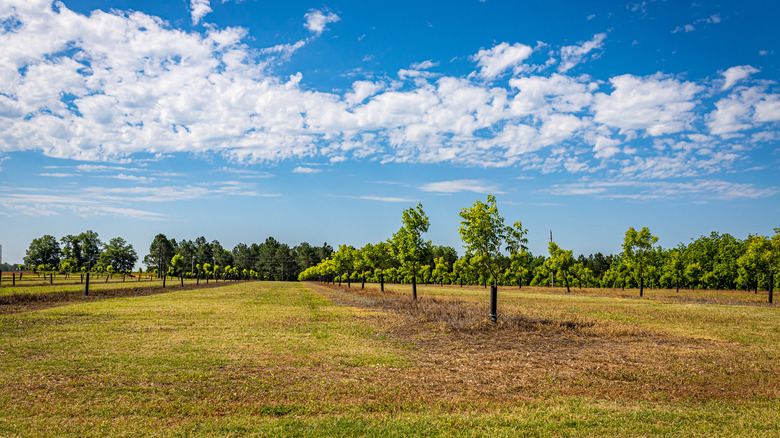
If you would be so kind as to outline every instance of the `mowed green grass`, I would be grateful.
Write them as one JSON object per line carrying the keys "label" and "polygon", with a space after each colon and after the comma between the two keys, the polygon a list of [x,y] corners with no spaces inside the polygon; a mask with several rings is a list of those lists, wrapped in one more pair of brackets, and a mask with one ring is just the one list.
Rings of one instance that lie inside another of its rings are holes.
{"label": "mowed green grass", "polygon": [[[372,310],[336,306],[304,284],[257,282],[147,296],[79,303],[42,310],[0,316],[0,436],[140,436],[243,436],[247,435],[318,436],[586,436],[590,435],[775,436],[780,433],[780,412],[777,399],[722,399],[668,402],[628,401],[586,396],[518,397],[516,401],[493,404],[489,400],[457,401],[415,394],[406,389],[403,377],[418,367],[408,345],[394,340],[364,316]],[[708,307],[695,304],[667,304],[668,309],[655,307],[664,303],[606,298],[530,295],[503,294],[507,302],[525,301],[541,308],[547,305],[596,319],[625,319],[626,324],[664,328],[666,319],[676,320],[668,330],[690,336],[739,337],[739,326],[747,319],[750,328],[740,342],[771,355],[778,353],[778,309],[741,306]],[[458,295],[462,292],[450,289],[439,293]],[[474,300],[482,299],[479,291],[472,291]],[[700,319],[710,314],[714,320]]]}
{"label": "mowed green grass", "polygon": [[[44,280],[33,275],[29,281],[26,276],[23,282],[17,280],[16,285],[12,287],[12,281],[4,276],[0,293],[0,297],[11,295],[25,295],[67,293],[84,292],[85,285],[78,275],[72,275],[67,279],[63,276],[55,276],[51,285],[48,279]],[[122,276],[114,276],[107,281],[103,274],[100,278],[90,277],[89,291],[115,290],[139,288],[162,287],[163,279],[144,277],[140,279],[127,276],[123,281]],[[172,287],[180,285],[181,281],[178,277],[174,278],[168,277],[165,284]],[[184,278],[184,285],[195,285],[198,280]],[[213,284],[215,280],[211,279],[209,284]],[[201,279],[200,283],[205,284],[205,280]]]}

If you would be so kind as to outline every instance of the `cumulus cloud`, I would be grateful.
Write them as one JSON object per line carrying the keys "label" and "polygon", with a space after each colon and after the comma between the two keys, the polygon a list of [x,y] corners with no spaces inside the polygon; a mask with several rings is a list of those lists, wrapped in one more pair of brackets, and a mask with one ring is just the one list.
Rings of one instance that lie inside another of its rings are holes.
{"label": "cumulus cloud", "polygon": [[655,136],[679,132],[689,128],[695,116],[693,110],[696,104],[693,99],[704,89],[693,82],[683,82],[673,78],[668,78],[658,75],[643,78],[631,75],[623,75],[609,79],[615,90],[610,94],[596,93],[594,106],[595,112],[594,121],[617,128],[624,132],[632,130],[645,130],[650,136]]}
{"label": "cumulus cloud", "polygon": [[606,33],[600,33],[594,35],[592,40],[573,45],[565,46],[561,48],[561,62],[557,70],[562,73],[566,72],[584,60],[588,54],[594,50],[600,49],[603,45],[603,42],[606,37]]}
{"label": "cumulus cloud", "polygon": [[[315,35],[303,40],[260,49],[249,48],[246,29],[209,27],[201,32],[185,32],[160,19],[139,12],[95,11],[86,16],[45,1],[9,0],[0,5],[0,21],[22,23],[12,28],[0,28],[0,152],[35,150],[52,157],[99,161],[131,160],[140,153],[164,156],[181,153],[197,155],[216,154],[240,164],[314,159],[318,162],[356,160],[409,163],[452,163],[484,167],[514,166],[546,172],[589,172],[599,166],[625,162],[635,178],[659,168],[658,175],[673,175],[679,162],[699,163],[682,169],[690,177],[731,165],[737,146],[728,142],[745,130],[762,126],[773,133],[780,118],[780,98],[771,85],[758,86],[750,77],[752,66],[736,66],[723,73],[723,81],[709,86],[660,74],[645,76],[624,75],[600,80],[584,75],[568,76],[569,68],[592,59],[602,47],[606,34],[595,34],[592,40],[550,51],[562,54],[558,72],[528,63],[533,50],[525,44],[504,42],[473,55],[474,74],[457,77],[431,71],[438,63],[426,59],[398,72],[398,78],[367,76],[340,91],[324,92],[308,88],[302,73],[276,75],[277,66],[299,53],[338,16],[325,10],[311,10],[306,16],[306,26]],[[457,180],[424,187],[431,188],[496,192],[496,187],[472,180]],[[135,175],[139,167],[85,163],[75,171]],[[695,135],[710,137],[705,149],[680,140]],[[753,142],[770,142],[775,136],[751,136]]]}
{"label": "cumulus cloud", "polygon": [[724,78],[724,82],[721,88],[722,90],[726,90],[730,88],[735,84],[740,81],[746,78],[752,74],[757,73],[759,70],[749,65],[739,66],[732,67],[727,70],[723,74]]}
{"label": "cumulus cloud", "polygon": [[198,24],[203,17],[212,11],[210,4],[210,0],[191,0],[190,6],[191,10],[192,24]]}
{"label": "cumulus cloud", "polygon": [[483,49],[471,58],[476,61],[479,68],[478,76],[484,79],[490,80],[495,78],[503,73],[510,68],[517,68],[521,62],[528,58],[534,49],[526,45],[519,43],[511,44],[504,42],[489,49]]}
{"label": "cumulus cloud", "polygon": [[332,23],[340,21],[340,17],[332,12],[312,9],[304,15],[305,20],[304,27],[319,36],[325,29],[328,23]]}

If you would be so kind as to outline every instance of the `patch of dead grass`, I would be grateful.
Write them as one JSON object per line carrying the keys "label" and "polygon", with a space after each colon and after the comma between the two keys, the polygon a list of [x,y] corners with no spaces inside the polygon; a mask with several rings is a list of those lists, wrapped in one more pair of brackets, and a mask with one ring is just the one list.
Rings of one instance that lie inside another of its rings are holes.
{"label": "patch of dead grass", "polygon": [[397,345],[405,347],[416,366],[385,376],[404,387],[407,397],[423,401],[444,400],[454,403],[498,403],[552,396],[583,396],[604,399],[675,402],[687,401],[780,399],[780,378],[770,371],[774,359],[738,343],[673,335],[652,330],[635,324],[567,313],[563,310],[525,310],[517,305],[505,305],[496,325],[487,320],[487,307],[457,298],[427,295],[415,302],[406,294],[308,284],[309,288],[338,304],[366,310],[355,314],[361,321],[376,327]]}

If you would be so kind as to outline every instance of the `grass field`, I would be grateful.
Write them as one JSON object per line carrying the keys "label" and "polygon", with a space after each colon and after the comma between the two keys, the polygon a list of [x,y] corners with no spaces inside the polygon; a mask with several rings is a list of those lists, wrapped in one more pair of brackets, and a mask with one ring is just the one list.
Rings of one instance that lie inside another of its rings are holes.
{"label": "grass field", "polygon": [[621,295],[622,291],[568,293],[533,289],[499,291],[499,325],[487,322],[487,293],[481,288],[420,287],[421,300],[412,304],[407,286],[392,285],[385,294],[372,287],[337,288],[308,283],[253,282],[208,288],[64,304],[46,308],[19,308],[0,316],[0,436],[210,435],[215,436],[275,435],[294,436],[518,436],[665,435],[688,436],[777,436],[780,432],[780,310],[777,306],[722,304],[734,300],[682,291],[687,300],[647,292],[646,300]]}
{"label": "grass field", "polygon": [[[84,292],[84,278],[78,274],[72,274],[67,277],[61,274],[55,275],[51,281],[48,274],[40,276],[26,272],[21,280],[17,277],[14,285],[9,273],[3,273],[0,289],[0,296],[30,294],[43,294],[61,292]],[[144,275],[140,277],[125,276],[117,275],[97,274],[90,277],[90,290],[101,290],[144,287],[145,288],[162,286],[163,279]],[[180,277],[170,277],[166,279],[167,285],[175,286],[181,283]],[[196,279],[184,278],[184,285],[196,285]],[[207,283],[202,278],[199,283]],[[215,283],[212,278],[209,283]]]}

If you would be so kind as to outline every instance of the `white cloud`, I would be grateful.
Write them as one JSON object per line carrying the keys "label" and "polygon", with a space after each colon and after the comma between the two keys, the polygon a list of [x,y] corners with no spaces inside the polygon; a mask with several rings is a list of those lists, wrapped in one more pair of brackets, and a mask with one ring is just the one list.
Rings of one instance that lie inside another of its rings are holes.
{"label": "white cloud", "polygon": [[240,178],[269,178],[274,177],[274,174],[264,171],[259,171],[248,169],[243,169],[227,167],[221,167],[217,171],[233,174]]}
{"label": "white cloud", "polygon": [[594,156],[600,159],[605,158],[609,158],[615,155],[621,151],[617,146],[622,143],[618,140],[600,135],[595,138],[593,142],[593,146]]}
{"label": "white cloud", "polygon": [[707,115],[707,125],[711,133],[726,138],[734,137],[742,131],[757,127],[762,124],[780,121],[780,95],[767,93],[763,87],[738,87],[731,95],[716,102],[716,109]]}
{"label": "white cloud", "polygon": [[776,94],[766,95],[762,96],[762,99],[755,104],[755,120],[759,122],[775,122],[780,121],[780,95]]}
{"label": "white cloud", "polygon": [[384,88],[383,84],[367,81],[355,81],[352,85],[353,91],[346,94],[345,97],[346,101],[351,105],[355,105],[363,102],[367,98],[372,96]]}
{"label": "white cloud", "polygon": [[412,203],[418,201],[411,199],[407,198],[395,197],[389,197],[379,196],[367,195],[365,196],[360,196],[359,199],[375,201],[383,202],[398,203]]}
{"label": "white cloud", "polygon": [[732,87],[736,83],[743,79],[747,78],[751,74],[759,72],[759,70],[749,65],[742,66],[738,66],[732,67],[727,70],[723,73],[724,78],[724,82],[720,90],[726,90]]}
{"label": "white cloud", "polygon": [[46,177],[61,178],[68,178],[80,176],[81,175],[69,173],[40,173],[42,174],[38,174],[38,176]]}
{"label": "white cloud", "polygon": [[565,46],[561,48],[561,63],[558,68],[558,71],[562,73],[566,72],[584,60],[587,54],[594,50],[599,49],[603,46],[603,42],[606,37],[606,33],[598,33],[600,34],[595,34],[592,40],[573,45]]}
{"label": "white cloud", "polygon": [[644,78],[631,75],[623,75],[609,79],[615,90],[610,94],[596,93],[594,106],[595,112],[594,121],[618,128],[623,132],[641,129],[654,136],[679,132],[689,128],[695,117],[693,110],[696,104],[693,99],[704,88],[691,82],[682,82],[672,78],[666,78],[659,75]]}
{"label": "white cloud", "polygon": [[294,168],[292,172],[295,173],[309,174],[320,173],[321,169],[306,167],[299,166],[295,168]]}
{"label": "white cloud", "polygon": [[439,65],[439,62],[434,62],[430,60],[426,60],[426,61],[411,64],[411,69],[416,70],[424,70],[429,69],[435,67]]}
{"label": "white cloud", "polygon": [[692,23],[679,26],[672,30],[671,33],[686,32],[686,33],[695,31],[700,25],[705,24],[716,24],[722,21],[719,14],[715,14],[708,17],[701,18],[696,20]]}
{"label": "white cloud", "polygon": [[340,21],[340,17],[332,12],[331,12],[312,9],[304,15],[305,20],[304,27],[315,34],[320,35],[325,29],[327,24]]}
{"label": "white cloud", "polygon": [[210,0],[191,0],[190,4],[191,10],[192,24],[198,24],[203,17],[212,11],[210,4]]}
{"label": "white cloud", "polygon": [[[367,74],[340,93],[312,90],[301,73],[280,75],[275,72],[280,64],[304,50],[315,37],[254,50],[243,41],[252,39],[245,29],[208,26],[200,32],[186,32],[160,19],[137,12],[93,12],[86,16],[48,2],[7,1],[0,6],[0,20],[17,20],[23,24],[12,32],[0,32],[0,153],[35,149],[46,156],[121,164],[83,164],[74,171],[125,175],[136,178],[164,178],[161,174],[144,173],[137,155],[170,156],[175,154],[218,155],[238,165],[295,160],[336,163],[348,160],[413,163],[452,163],[483,167],[515,166],[545,172],[581,172],[627,160],[634,177],[659,169],[658,175],[673,175],[677,161],[691,160],[697,165],[685,167],[685,175],[696,175],[734,162],[727,153],[745,155],[729,138],[743,134],[750,147],[762,147],[777,137],[741,132],[762,125],[773,133],[780,118],[780,101],[769,84],[749,88],[750,65],[726,70],[721,84],[705,86],[659,74],[647,76],[622,75],[604,81],[584,75],[573,77],[565,73],[575,64],[590,61],[604,44],[606,34],[596,34],[590,41],[549,51],[561,54],[560,73],[530,63],[531,46],[502,43],[473,55],[475,73],[457,78],[432,71],[438,64],[428,59],[398,73],[404,80]],[[306,16],[306,27],[318,35],[339,17],[331,12],[312,10]],[[706,146],[681,141],[692,134],[711,137]],[[265,177],[237,171],[234,178]],[[675,141],[645,147],[655,139]],[[711,157],[690,159],[707,151]]]}
{"label": "white cloud", "polygon": [[133,208],[122,207],[110,202],[106,202],[86,196],[65,194],[59,193],[55,194],[35,193],[27,192],[23,193],[8,193],[0,197],[0,208],[6,209],[6,215],[39,216],[55,216],[67,211],[82,217],[109,216],[147,220],[160,220],[166,218],[164,214]]}
{"label": "white cloud", "polygon": [[521,62],[528,58],[532,52],[532,48],[523,44],[517,43],[509,45],[506,41],[488,49],[483,49],[471,58],[478,63],[477,64],[480,69],[478,75],[484,79],[490,80],[495,78],[510,68],[519,66]]}
{"label": "white cloud", "polygon": [[503,194],[496,185],[488,184],[480,180],[462,179],[460,180],[443,181],[424,184],[425,185],[419,187],[420,190],[428,192],[447,193],[454,193],[467,191],[484,194]]}
{"label": "white cloud", "polygon": [[137,171],[141,169],[137,168],[131,168],[119,166],[100,165],[90,164],[83,164],[75,166],[77,170],[83,172],[104,172],[127,171]]}
{"label": "white cloud", "polygon": [[136,182],[143,183],[151,183],[157,179],[153,177],[149,177],[121,174],[113,175],[110,178],[116,179]]}
{"label": "white cloud", "polygon": [[592,195],[600,198],[649,200],[656,199],[694,199],[703,201],[714,200],[755,199],[772,196],[780,192],[778,187],[759,188],[752,184],[746,183],[736,183],[715,179],[697,179],[689,182],[677,182],[630,180],[606,181],[586,181],[568,184],[556,184],[547,189],[550,194],[561,196],[573,196]]}

